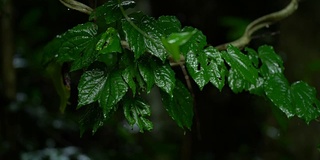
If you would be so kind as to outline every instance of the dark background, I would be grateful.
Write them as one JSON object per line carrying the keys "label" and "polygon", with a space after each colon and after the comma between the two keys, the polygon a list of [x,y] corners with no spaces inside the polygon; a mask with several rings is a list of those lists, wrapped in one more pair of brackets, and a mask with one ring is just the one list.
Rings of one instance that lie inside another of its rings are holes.
{"label": "dark background", "polygon": [[[119,112],[93,135],[87,131],[81,139],[78,125],[79,113],[75,108],[76,94],[72,98],[73,104],[68,107],[65,114],[61,114],[58,109],[59,99],[51,82],[40,63],[43,47],[55,36],[62,33],[76,25],[87,21],[88,16],[82,13],[68,9],[57,0],[27,0],[23,1],[11,0],[11,10],[5,0],[1,0],[1,54],[0,99],[0,159],[21,159],[25,160],[42,159],[129,159],[182,160],[243,159],[251,159],[258,160],[262,159],[283,160],[305,159],[316,160],[320,158],[318,149],[320,128],[319,122],[312,122],[308,125],[301,120],[296,118],[288,119],[264,98],[253,96],[247,93],[233,94],[227,86],[220,92],[212,86],[208,85],[201,92],[195,88],[197,107],[197,118],[200,125],[194,125],[191,131],[186,132],[178,127],[161,107],[157,88],[149,97],[152,108],[152,114],[151,119],[154,123],[154,131],[139,134],[138,129],[129,127]],[[233,40],[238,37],[249,22],[265,14],[276,11],[284,7],[290,1],[286,0],[253,1],[207,0],[138,0],[136,8],[156,17],[163,15],[176,15],[184,26],[189,25],[200,29],[207,37],[207,42],[214,46]],[[285,73],[291,83],[300,79],[314,86],[320,92],[320,0],[303,0],[295,14],[277,24],[259,31],[249,46],[256,49],[261,44],[273,45],[284,60],[286,69]],[[6,28],[8,16],[12,20]],[[92,1],[81,1],[92,5]],[[8,51],[12,51],[12,55],[7,55]]]}

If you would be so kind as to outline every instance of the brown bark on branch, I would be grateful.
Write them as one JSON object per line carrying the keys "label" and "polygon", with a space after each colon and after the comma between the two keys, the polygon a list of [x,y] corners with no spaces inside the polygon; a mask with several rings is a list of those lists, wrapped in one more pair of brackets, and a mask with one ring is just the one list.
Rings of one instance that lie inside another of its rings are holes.
{"label": "brown bark on branch", "polygon": [[7,0],[2,9],[1,20],[1,57],[2,63],[1,79],[3,83],[3,90],[5,97],[11,100],[15,98],[16,94],[16,73],[13,64],[14,51],[13,28],[12,22],[13,22],[12,4],[11,0]]}

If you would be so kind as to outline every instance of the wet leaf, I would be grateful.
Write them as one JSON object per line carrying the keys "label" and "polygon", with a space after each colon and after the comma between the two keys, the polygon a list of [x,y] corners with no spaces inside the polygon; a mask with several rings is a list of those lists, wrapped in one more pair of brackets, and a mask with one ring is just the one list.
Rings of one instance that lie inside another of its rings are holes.
{"label": "wet leaf", "polygon": [[145,118],[146,116],[150,116],[151,115],[150,106],[148,105],[140,99],[130,99],[132,100],[127,100],[125,104],[124,105],[124,114],[130,125],[132,126],[135,124],[137,124],[140,129],[140,132],[144,133],[144,130],[151,130],[153,127],[153,125],[151,121]]}
{"label": "wet leaf", "polygon": [[227,69],[224,63],[224,61],[222,57],[220,52],[216,49],[212,47],[209,47],[204,50],[204,51],[209,60],[208,59],[207,66],[208,66],[206,70],[206,71],[209,75],[210,82],[221,91],[223,87],[225,84],[225,77],[227,73]]}
{"label": "wet leaf", "polygon": [[103,90],[101,90],[101,92],[99,96],[99,100],[98,101],[101,106],[103,109],[105,116],[107,116],[112,109],[122,98],[126,93],[128,91],[128,87],[126,83],[123,79],[120,71],[116,71],[109,74],[104,84]]}
{"label": "wet leaf", "polygon": [[170,34],[167,38],[163,38],[162,36],[162,42],[166,49],[169,53],[169,55],[171,55],[175,61],[179,61],[180,59],[180,46],[186,43],[197,31],[195,30],[192,32],[188,32],[174,33]]}
{"label": "wet leaf", "polygon": [[122,75],[123,79],[127,84],[130,88],[132,91],[134,97],[136,93],[136,82],[134,81],[135,77],[135,70],[132,65],[129,65],[127,68],[122,71]]}
{"label": "wet leaf", "polygon": [[151,63],[145,63],[147,62],[143,61],[142,62],[138,64],[138,66],[140,74],[147,86],[146,85],[147,93],[149,93],[150,92],[155,82],[154,73],[152,68],[150,64]]}
{"label": "wet leaf", "polygon": [[95,45],[97,41],[98,40],[94,39],[88,43],[87,48],[85,48],[81,56],[73,61],[71,67],[70,72],[78,70],[84,68],[86,68],[96,60],[98,56],[97,52],[94,48]]}
{"label": "wet leaf", "polygon": [[114,28],[111,27],[107,29],[105,33],[102,34],[100,39],[97,43],[96,46],[96,50],[98,50],[100,54],[105,54],[115,52],[122,52],[121,42],[120,41],[120,37],[118,33]]}
{"label": "wet leaf", "polygon": [[245,50],[248,54],[248,57],[256,69],[257,68],[259,67],[259,58],[258,53],[254,50],[250,48],[246,47]]}
{"label": "wet leaf", "polygon": [[172,92],[175,87],[175,81],[176,81],[175,77],[175,73],[171,68],[169,65],[159,65],[155,63],[152,65],[153,73],[154,71],[154,76],[155,84],[161,89],[170,95],[172,95]]}
{"label": "wet leaf", "polygon": [[125,34],[125,38],[133,52],[134,52],[135,58],[138,59],[143,53],[148,52],[164,61],[167,57],[167,55],[166,50],[161,41],[161,37],[163,37],[163,31],[162,33],[163,28],[161,28],[157,25],[157,21],[153,18],[142,14],[140,13],[136,13],[138,14],[132,14],[131,16],[131,20],[134,24],[136,26],[134,26],[129,22],[125,20],[122,21],[122,27]]}
{"label": "wet leaf", "polygon": [[171,35],[169,34],[180,32],[181,28],[181,25],[179,20],[174,16],[160,16],[157,21],[157,24],[162,31],[162,34],[163,32],[164,36],[166,36]]}
{"label": "wet leaf", "polygon": [[283,66],[283,62],[280,56],[276,54],[271,46],[266,46],[265,44],[264,46],[260,46],[258,50],[259,58],[261,59],[262,65],[260,71],[263,76],[268,76],[272,74],[281,73],[283,73],[284,68]]}
{"label": "wet leaf", "polygon": [[79,101],[78,104],[78,108],[80,108],[82,106],[92,103],[96,101],[100,98],[100,95],[104,87],[107,77],[104,71],[98,70],[93,70],[91,71],[87,71],[81,76],[80,81],[78,85],[78,92],[79,90],[78,97]]}
{"label": "wet leaf", "polygon": [[320,108],[319,110],[320,105],[319,101],[316,97],[316,92],[315,88],[310,86],[304,82],[299,81],[294,83],[291,86],[291,92],[292,100],[297,116],[303,119],[308,123],[312,120],[318,118],[320,115]]}
{"label": "wet leaf", "polygon": [[60,38],[62,43],[58,51],[58,53],[56,57],[58,62],[62,63],[64,62],[76,60],[81,57],[82,52],[86,49],[90,47],[91,44],[92,46],[92,41],[94,41],[97,33],[97,27],[94,23],[90,22],[86,22],[88,23],[78,25],[75,27],[67,31],[67,32],[60,36],[57,37]]}
{"label": "wet leaf", "polygon": [[92,14],[91,14],[89,19],[92,20],[101,18],[105,18],[104,19],[107,24],[110,24],[122,18],[123,16],[119,6],[121,6],[125,9],[132,8],[135,6],[135,2],[134,1],[126,0],[121,2],[120,5],[118,4],[117,0],[109,0],[108,2],[96,8]]}
{"label": "wet leaf", "polygon": [[193,101],[192,97],[190,93],[180,81],[177,81],[176,86],[173,91],[173,96],[164,92],[161,92],[163,104],[168,113],[171,117],[178,125],[178,126],[182,128],[187,127],[190,131],[191,127],[193,118]]}
{"label": "wet leaf", "polygon": [[[203,66],[199,63],[205,64],[206,65],[207,64],[206,60],[207,60],[205,57],[201,59],[198,56],[198,55],[192,52],[189,52],[186,56],[186,66],[188,71],[190,75],[197,84],[201,90],[207,83],[208,83],[210,79],[209,74],[210,70],[209,72],[204,68],[202,68],[206,66]],[[203,57],[204,55],[204,53],[200,53],[202,54]],[[203,61],[205,62],[202,62]]]}
{"label": "wet leaf", "polygon": [[291,117],[295,115],[295,110],[292,105],[292,100],[290,95],[290,91],[289,84],[284,76],[284,75],[278,73],[278,74],[271,75],[265,82],[264,89],[265,87],[265,93],[270,100],[283,112],[288,116],[286,117]]}
{"label": "wet leaf", "polygon": [[200,30],[190,27],[184,27],[182,30],[182,32],[189,32],[194,33],[192,37],[183,45],[181,47],[181,51],[183,55],[185,55],[190,52],[197,53],[200,51],[203,51],[203,48],[207,45],[206,38]]}
{"label": "wet leaf", "polygon": [[258,70],[253,66],[251,61],[249,59],[245,54],[241,53],[239,49],[235,47],[229,45],[227,49],[227,52],[222,52],[222,56],[229,66],[234,69],[235,72],[239,74],[239,76],[243,77],[243,79],[251,83],[252,84],[256,84],[256,81],[258,77]]}
{"label": "wet leaf", "polygon": [[80,136],[82,136],[86,130],[91,129],[92,129],[92,134],[93,134],[97,131],[99,127],[103,126],[104,122],[106,119],[103,115],[103,113],[101,109],[96,102],[91,104],[84,107],[86,107],[83,113],[80,118],[79,125],[80,123]]}

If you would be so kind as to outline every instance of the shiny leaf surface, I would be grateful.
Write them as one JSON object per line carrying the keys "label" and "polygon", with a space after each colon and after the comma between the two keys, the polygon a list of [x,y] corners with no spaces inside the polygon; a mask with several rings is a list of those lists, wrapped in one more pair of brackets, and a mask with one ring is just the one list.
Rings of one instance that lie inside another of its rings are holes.
{"label": "shiny leaf surface", "polygon": [[238,48],[232,46],[228,46],[227,51],[228,52],[222,52],[222,56],[229,66],[235,70],[235,72],[239,73],[240,77],[241,76],[247,81],[253,84],[255,84],[258,77],[258,71],[252,64],[252,63],[246,55],[242,53],[241,52]]}
{"label": "shiny leaf surface", "polygon": [[114,72],[109,74],[104,84],[104,87],[102,91],[101,89],[101,94],[99,95],[99,99],[98,101],[102,108],[103,108],[104,114],[106,116],[108,116],[109,113],[114,107],[122,98],[126,93],[128,89],[128,87],[126,83],[123,79],[121,75],[121,72]]}
{"label": "shiny leaf surface", "polygon": [[200,30],[190,27],[184,27],[182,30],[182,32],[195,32],[191,38],[185,44],[181,46],[181,51],[183,55],[185,55],[190,52],[197,53],[198,51],[202,51],[205,46],[207,45],[206,38]]}
{"label": "shiny leaf surface", "polygon": [[171,68],[169,65],[159,65],[155,63],[152,66],[153,68],[155,84],[161,89],[167,93],[171,95],[172,95],[172,92],[175,87],[175,81],[176,81],[175,77],[175,73]]}
{"label": "shiny leaf surface", "polygon": [[144,130],[151,130],[153,127],[153,125],[151,121],[145,118],[146,116],[150,116],[151,115],[150,106],[146,104],[146,103],[139,99],[131,99],[133,100],[128,100],[124,105],[124,114],[130,125],[132,126],[135,124],[137,124],[140,129],[140,132],[144,133]]}
{"label": "shiny leaf surface", "polygon": [[58,51],[58,53],[56,57],[58,62],[62,63],[63,62],[71,61],[76,60],[81,57],[81,53],[87,48],[90,47],[91,42],[95,40],[95,35],[96,37],[98,27],[93,23],[91,22],[86,22],[88,23],[78,25],[75,27],[67,31],[67,32],[60,36],[57,37],[60,38],[62,43]]}
{"label": "shiny leaf surface", "polygon": [[320,105],[319,101],[316,97],[316,92],[315,88],[310,86],[304,82],[299,81],[294,83],[291,86],[291,94],[292,100],[297,116],[303,119],[308,123],[312,120],[318,118],[320,115],[320,108],[319,110]]}
{"label": "shiny leaf surface", "polygon": [[119,54],[122,50],[120,39],[120,37],[118,33],[114,28],[111,27],[107,29],[105,33],[102,34],[100,39],[97,43],[96,46],[96,50],[98,50],[100,54],[105,54],[115,52],[119,52]]}
{"label": "shiny leaf surface", "polygon": [[162,101],[164,106],[168,113],[171,117],[178,125],[178,126],[182,128],[187,127],[190,131],[191,127],[193,118],[193,101],[192,97],[190,93],[180,81],[177,81],[176,86],[173,92],[173,96],[171,96],[165,92],[161,92],[162,96]]}
{"label": "shiny leaf surface", "polygon": [[261,69],[260,69],[261,74],[266,76],[269,75],[279,73],[283,73],[284,68],[283,66],[283,62],[279,55],[276,54],[271,46],[266,46],[266,45],[264,46],[260,46],[258,50],[258,53],[262,63]]}
{"label": "shiny leaf surface", "polygon": [[102,18],[104,18],[105,22],[108,24],[112,23],[122,18],[123,16],[121,12],[120,7],[121,6],[125,9],[132,8],[135,6],[135,2],[133,1],[128,0],[124,1],[119,4],[118,4],[117,0],[110,0],[106,3],[96,8],[94,12],[91,14],[89,19],[92,20]]}
{"label": "shiny leaf surface", "polygon": [[94,102],[98,100],[100,96],[100,94],[104,87],[107,77],[104,71],[98,70],[93,70],[91,71],[87,71],[81,76],[80,81],[78,85],[78,92],[79,90],[78,97],[79,99],[78,104],[78,108],[84,105],[86,105]]}
{"label": "shiny leaf surface", "polygon": [[122,25],[123,30],[125,34],[125,38],[135,55],[135,58],[138,59],[144,52],[148,52],[164,61],[167,57],[166,50],[161,41],[161,37],[163,37],[163,33],[161,28],[157,25],[157,21],[155,19],[145,15],[139,14],[135,14],[131,15],[131,20],[134,24],[136,26],[134,26],[129,22],[125,20],[123,20]]}
{"label": "shiny leaf surface", "polygon": [[209,58],[207,70],[206,72],[208,73],[210,78],[210,82],[221,91],[223,87],[225,84],[225,78],[227,73],[227,69],[224,63],[224,61],[222,57],[220,52],[216,49],[212,47],[209,47],[204,50],[204,51],[207,57]]}
{"label": "shiny leaf surface", "polygon": [[[204,65],[203,67],[200,63],[199,57],[195,54],[196,53],[190,52],[186,55],[186,66],[188,71],[190,75],[197,84],[201,90],[207,83],[208,83],[210,79],[209,74],[210,71],[205,70]],[[202,58],[202,61],[206,61],[201,63],[204,64],[204,62],[206,66],[207,62],[207,60],[206,58]],[[204,53],[200,53],[203,55],[204,57]]]}
{"label": "shiny leaf surface", "polygon": [[150,64],[151,63],[148,63],[144,61],[142,61],[142,62],[138,64],[139,72],[141,76],[146,84],[146,90],[148,94],[151,90],[155,82],[154,73]]}
{"label": "shiny leaf surface", "polygon": [[270,100],[282,111],[288,116],[286,117],[291,117],[295,115],[295,111],[292,105],[292,100],[290,96],[289,84],[284,75],[280,74],[275,74],[271,76],[266,80],[264,88],[265,88],[265,93]]}
{"label": "shiny leaf surface", "polygon": [[194,32],[188,32],[174,33],[170,34],[167,38],[163,38],[161,39],[163,44],[168,52],[169,52],[169,55],[171,55],[175,61],[179,61],[180,59],[180,46],[186,43],[196,32],[196,30],[192,31]]}

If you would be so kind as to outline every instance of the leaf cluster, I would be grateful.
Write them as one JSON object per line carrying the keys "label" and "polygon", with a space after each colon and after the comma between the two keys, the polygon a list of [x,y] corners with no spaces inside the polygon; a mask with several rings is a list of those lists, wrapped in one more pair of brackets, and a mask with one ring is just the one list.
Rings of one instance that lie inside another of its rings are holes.
{"label": "leaf cluster", "polygon": [[[158,18],[151,17],[140,12],[126,13],[125,9],[135,7],[135,2],[128,0],[120,2],[114,0],[110,0],[93,11],[87,23],[78,25],[53,40],[44,48],[43,64],[56,63],[60,64],[67,63],[71,64],[70,72],[81,71],[82,74],[78,86],[78,108],[85,107],[87,110],[80,121],[82,134],[86,129],[92,129],[93,134],[116,111],[120,109],[130,125],[138,125],[141,132],[152,129],[152,123],[148,118],[151,114],[149,106],[143,95],[149,93],[153,87],[158,86],[160,90],[164,107],[179,127],[190,129],[192,124],[193,114],[193,97],[182,81],[176,78],[169,59],[180,65],[185,65],[190,76],[200,89],[209,83],[221,90],[227,83],[234,93],[246,91],[256,95],[263,96],[269,99],[289,117],[297,116],[308,122],[320,116],[319,103],[316,97],[316,92],[314,88],[303,82],[299,81],[290,85],[283,74],[284,69],[282,60],[270,46],[262,46],[256,51],[247,47],[244,54],[237,48],[230,45],[225,51],[220,51],[207,44],[205,35],[199,30],[190,26],[182,27],[178,19],[172,16],[162,16]],[[186,60],[181,62],[181,57]]]}

